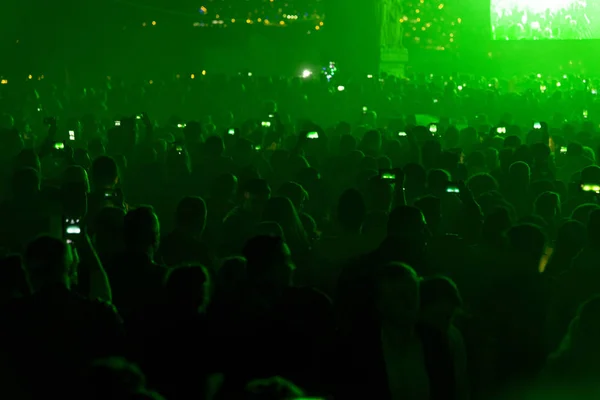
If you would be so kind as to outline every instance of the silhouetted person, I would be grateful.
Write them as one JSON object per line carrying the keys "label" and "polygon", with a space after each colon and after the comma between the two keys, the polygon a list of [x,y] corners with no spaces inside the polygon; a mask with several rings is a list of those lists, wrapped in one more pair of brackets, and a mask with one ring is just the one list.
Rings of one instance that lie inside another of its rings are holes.
{"label": "silhouetted person", "polygon": [[203,240],[203,235],[206,223],[207,213],[207,208],[203,199],[199,197],[186,197],[181,200],[177,207],[175,218],[175,229],[162,240],[159,255],[164,263],[169,266],[174,266],[187,263],[199,263],[209,268],[213,268],[213,263],[212,256],[209,249],[205,244]]}
{"label": "silhouetted person", "polygon": [[154,257],[160,243],[160,227],[158,219],[151,207],[144,206],[131,211],[124,218],[124,235],[125,251],[116,257],[105,267],[111,282],[113,291],[113,301],[121,313],[125,315],[148,304],[152,304],[159,300],[166,269],[154,262]]}
{"label": "silhouetted person", "polygon": [[65,397],[71,395],[70,391],[77,388],[77,384],[65,385],[63,377],[77,375],[78,371],[95,358],[121,354],[122,327],[120,319],[113,306],[83,298],[71,291],[77,266],[74,261],[72,249],[62,241],[45,235],[33,241],[28,247],[25,256],[25,266],[33,294],[14,301],[0,309],[0,317],[2,324],[3,361],[9,362],[18,373],[19,385],[34,398],[55,391]]}

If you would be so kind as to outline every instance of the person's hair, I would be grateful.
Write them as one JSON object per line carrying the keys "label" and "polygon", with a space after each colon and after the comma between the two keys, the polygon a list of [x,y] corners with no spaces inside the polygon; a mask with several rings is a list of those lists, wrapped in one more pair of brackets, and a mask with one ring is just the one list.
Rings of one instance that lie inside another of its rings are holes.
{"label": "person's hair", "polygon": [[266,180],[258,178],[256,179],[252,179],[248,181],[243,185],[242,190],[244,193],[248,193],[252,195],[261,196],[268,196],[271,192],[270,187]]}
{"label": "person's hair", "polygon": [[83,380],[86,396],[81,396],[95,400],[114,399],[128,399],[136,393],[144,393],[147,380],[139,367],[123,358],[119,357],[112,357],[94,361],[84,373],[84,378]]}
{"label": "person's hair", "polygon": [[434,169],[429,172],[427,179],[429,190],[437,193],[445,189],[446,184],[451,181],[451,176],[447,171],[439,169]]}
{"label": "person's hair", "polygon": [[274,377],[267,379],[255,380],[248,383],[245,395],[242,400],[289,400],[302,397],[304,395],[303,391],[291,382],[281,377]]}
{"label": "person's hair", "polygon": [[587,183],[600,184],[600,167],[599,167],[595,165],[591,165],[586,167],[581,171],[581,180],[583,183]]}
{"label": "person's hair", "polygon": [[357,189],[348,189],[340,196],[337,207],[337,214],[338,222],[341,228],[346,231],[360,231],[367,215],[367,208],[362,195]]}
{"label": "person's hair", "polygon": [[593,203],[585,203],[578,206],[573,210],[571,215],[571,219],[576,220],[587,226],[589,221],[589,217],[592,212],[600,209],[600,205]]}
{"label": "person's hair", "polygon": [[12,188],[13,194],[19,197],[24,196],[29,196],[34,194],[38,192],[40,188],[41,180],[38,171],[29,167],[17,169],[13,174],[12,181]]}
{"label": "person's hair", "polygon": [[32,168],[39,172],[41,171],[41,166],[40,159],[37,153],[32,149],[23,149],[17,156],[15,162],[15,168],[28,168],[26,167]]}
{"label": "person's hair", "polygon": [[50,284],[65,280],[71,275],[71,270],[70,255],[67,244],[63,240],[48,236],[40,236],[29,243],[26,249],[24,258],[25,264],[25,269],[34,287],[46,284]]}
{"label": "person's hair", "polygon": [[78,165],[71,165],[64,170],[63,181],[63,185],[70,185],[79,188],[85,192],[89,194],[90,188],[87,171],[82,167]]}
{"label": "person's hair", "polygon": [[527,256],[529,260],[538,262],[544,253],[547,241],[546,237],[541,228],[532,224],[521,224],[511,228],[507,234],[508,239],[512,250],[521,256]]}
{"label": "person's hair", "polygon": [[27,274],[22,264],[21,256],[16,253],[0,259],[0,303],[13,298],[27,295],[31,293],[31,289],[29,285]]}
{"label": "person's hair", "polygon": [[202,233],[205,229],[207,214],[207,207],[205,201],[200,197],[185,197],[178,204],[176,212],[176,226],[179,228],[194,232]]}
{"label": "person's hair", "polygon": [[460,293],[454,281],[446,276],[441,276],[437,276],[427,277],[422,279],[420,283],[420,295],[421,307],[425,308],[433,304],[441,303],[450,304],[456,307],[461,307],[463,303]]}
{"label": "person's hair", "polygon": [[292,204],[296,207],[297,210],[303,206],[305,201],[309,199],[308,192],[299,184],[295,182],[290,182],[285,183],[281,186],[277,192],[278,196],[286,197],[291,200]]}
{"label": "person's hair", "polygon": [[191,310],[198,310],[202,307],[207,307],[211,292],[209,274],[206,268],[200,265],[195,266],[180,266],[169,270],[164,282],[166,301],[170,304],[185,308]]}
{"label": "person's hair", "polygon": [[400,236],[411,235],[420,233],[425,224],[423,213],[418,208],[411,206],[398,206],[390,213],[387,228],[388,235],[395,235]]}
{"label": "person's hair", "polygon": [[142,251],[155,250],[158,248],[160,236],[160,227],[158,218],[151,206],[141,206],[128,212],[125,217],[124,222],[124,240],[127,247],[133,250]]}
{"label": "person's hair", "polygon": [[557,193],[551,192],[545,192],[540,194],[535,201],[535,213],[544,218],[554,218],[560,210],[560,199]]}
{"label": "person's hair", "polygon": [[504,147],[507,148],[513,148],[515,149],[521,146],[522,143],[520,138],[518,136],[514,135],[509,135],[511,136],[507,136],[504,140]]}
{"label": "person's hair", "polygon": [[596,245],[600,245],[600,209],[596,209],[591,211],[589,215],[589,219],[587,227],[588,227],[587,232],[588,230],[588,237],[590,244]]}
{"label": "person's hair", "polygon": [[570,157],[577,157],[585,155],[584,154],[583,147],[580,143],[572,142],[568,144],[567,149],[567,156]]}
{"label": "person's hair", "polygon": [[291,201],[285,197],[273,197],[268,202],[263,213],[263,221],[272,221],[278,223],[281,227],[284,233],[286,242],[290,247],[293,255],[297,252],[302,253],[308,250],[309,242],[306,233],[295,208]]}
{"label": "person's hair", "polygon": [[217,293],[235,293],[246,282],[247,276],[246,268],[247,264],[246,260],[242,257],[231,257],[222,261],[221,265],[216,274],[216,289]]}
{"label": "person's hair", "polygon": [[224,153],[225,149],[225,145],[223,139],[218,136],[211,136],[206,139],[204,146],[205,153],[211,156],[215,157],[220,156]]}
{"label": "person's hair", "polygon": [[238,180],[236,176],[230,173],[226,173],[218,176],[214,179],[211,185],[210,196],[218,198],[222,198],[233,197],[237,188],[238,184]]}
{"label": "person's hair", "polygon": [[467,182],[467,185],[473,194],[474,197],[478,197],[486,192],[498,190],[499,185],[494,177],[486,173],[480,173],[470,177]]}
{"label": "person's hair", "polygon": [[91,174],[92,180],[93,185],[97,188],[112,186],[117,182],[119,174],[117,164],[114,158],[107,156],[100,156],[93,161]]}
{"label": "person's hair", "polygon": [[270,236],[257,236],[250,239],[245,245],[243,250],[243,254],[247,262],[246,266],[247,276],[251,282],[259,282],[278,285],[285,283],[284,280],[289,281],[290,268],[292,268],[288,260],[289,254],[286,250],[285,243],[282,238]]}

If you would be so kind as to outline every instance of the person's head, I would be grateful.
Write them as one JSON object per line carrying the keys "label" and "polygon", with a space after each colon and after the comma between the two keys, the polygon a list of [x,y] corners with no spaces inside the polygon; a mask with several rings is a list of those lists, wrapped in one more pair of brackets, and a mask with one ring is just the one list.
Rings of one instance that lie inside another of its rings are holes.
{"label": "person's head", "polygon": [[590,184],[600,184],[600,167],[599,167],[595,165],[591,165],[586,167],[581,171],[581,180],[583,183]]}
{"label": "person's head", "polygon": [[488,244],[498,244],[498,242],[503,236],[512,226],[511,216],[508,208],[500,206],[495,208],[485,219],[482,228],[482,240]]}
{"label": "person's head", "polygon": [[183,176],[188,175],[191,171],[191,162],[189,154],[185,147],[180,147],[176,146],[169,149],[166,154],[166,161],[167,173],[171,176],[175,178],[179,176]]}
{"label": "person's head", "polygon": [[440,197],[443,196],[446,191],[447,185],[451,179],[450,175],[447,171],[439,169],[434,169],[429,172],[428,177],[428,185],[429,191],[432,195]]}
{"label": "person's head", "polygon": [[228,201],[232,201],[235,197],[237,193],[238,187],[238,179],[235,175],[228,173],[216,177],[212,183],[210,194],[212,198],[227,202]]}
{"label": "person's head", "polygon": [[520,147],[522,143],[520,138],[519,137],[515,135],[510,135],[512,136],[507,136],[504,140],[504,147],[507,148],[512,149],[516,149]]}
{"label": "person's head", "polygon": [[135,396],[145,393],[146,379],[140,368],[121,357],[110,357],[112,358],[99,359],[92,362],[88,369],[84,371],[84,386],[86,393],[84,397],[91,400],[116,399],[131,399]]}
{"label": "person's head", "polygon": [[427,224],[424,215],[418,208],[410,206],[398,206],[390,213],[387,228],[388,236],[392,236],[413,238],[419,241],[426,241],[428,234]]}
{"label": "person's head", "polygon": [[42,236],[33,240],[26,248],[24,261],[26,270],[29,277],[31,286],[33,291],[37,291],[45,287],[56,285],[63,285],[69,288],[76,273],[76,267],[71,249],[64,241],[48,236]]}
{"label": "person's head", "polygon": [[244,208],[254,213],[261,213],[271,196],[271,188],[265,179],[251,179],[244,184],[242,188],[244,199]]}
{"label": "person's head", "polygon": [[200,236],[204,231],[206,225],[207,209],[205,201],[199,197],[184,197],[179,203],[177,207],[175,220],[176,228],[177,229],[195,236]]}
{"label": "person's head", "polygon": [[570,158],[584,157],[584,152],[583,147],[580,143],[572,142],[568,144],[567,149],[567,157]]}
{"label": "person's head", "polygon": [[92,162],[89,153],[84,149],[80,148],[76,148],[74,151],[73,156],[73,161],[78,165],[82,167],[87,170],[91,169]]}
{"label": "person's head", "polygon": [[124,249],[124,224],[125,212],[123,209],[115,207],[105,207],[98,212],[92,222],[92,228],[94,243],[97,252],[102,255],[109,254],[115,254]]}
{"label": "person's head", "polygon": [[367,181],[365,197],[367,207],[369,211],[380,211],[389,212],[393,205],[394,193],[394,186],[387,180],[382,179],[378,176],[374,176]]}
{"label": "person's head", "polygon": [[[511,249],[519,261],[523,261],[529,265],[535,264],[536,272],[541,258],[545,252],[547,241],[546,237],[541,228],[532,224],[521,224],[511,228],[507,234],[508,241]],[[531,269],[529,272],[533,272]]]}
{"label": "person's head", "polygon": [[597,209],[590,212],[588,224],[587,223],[588,238],[590,245],[595,246],[595,247],[600,246],[600,210]]}
{"label": "person's head", "polygon": [[73,165],[66,168],[63,177],[63,186],[69,186],[73,188],[77,188],[85,193],[90,193],[90,186],[87,171],[82,167],[78,165]]}
{"label": "person's head", "polygon": [[243,286],[247,279],[246,264],[246,260],[242,257],[233,257],[224,259],[216,274],[216,291],[217,295],[223,294],[226,295],[239,292],[239,289]]}
{"label": "person's head", "polygon": [[292,278],[295,267],[292,261],[290,250],[281,237],[268,236],[256,236],[248,241],[245,245],[243,250],[243,254],[247,261],[247,265],[246,270],[249,281],[257,285],[276,290],[281,290],[288,286],[292,283]]}
{"label": "person's head", "polygon": [[557,193],[551,192],[544,192],[538,196],[535,202],[535,211],[537,215],[541,216],[544,220],[548,221],[552,221],[555,219],[560,217],[561,212],[561,208],[560,199]]}
{"label": "person's head", "polygon": [[37,153],[32,149],[23,149],[17,156],[15,162],[15,168],[32,168],[41,173],[41,164],[40,159]]}
{"label": "person's head", "polygon": [[361,193],[355,189],[348,189],[340,196],[337,207],[337,217],[338,223],[341,229],[346,232],[353,232],[357,233],[361,231],[364,222],[367,214],[367,208]]}
{"label": "person's head", "polygon": [[14,197],[21,199],[30,198],[35,196],[39,193],[41,182],[38,170],[29,167],[27,168],[22,168],[15,171],[12,178],[12,189]]}
{"label": "person's head", "polygon": [[355,137],[349,134],[344,134],[340,139],[340,154],[343,155],[347,155],[351,153],[352,151],[356,150],[357,145]]}
{"label": "person's head", "polygon": [[519,161],[512,164],[509,169],[509,175],[510,181],[514,183],[517,187],[521,187],[529,185],[531,172],[528,164],[521,161]]}
{"label": "person's head", "polygon": [[117,164],[113,158],[108,156],[100,156],[93,161],[91,175],[92,184],[95,190],[110,189],[114,189],[119,181],[119,173]]}
{"label": "person's head", "polygon": [[158,218],[151,206],[141,206],[127,213],[124,220],[124,238],[125,244],[128,250],[134,252],[147,254],[152,256],[159,246],[160,240],[160,226]]}
{"label": "person's head", "polygon": [[412,268],[405,264],[397,263],[389,263],[375,267],[373,274],[373,278],[375,307],[375,312],[381,325],[410,328],[416,323],[420,306],[419,279],[416,273]]}
{"label": "person's head", "polygon": [[298,247],[308,244],[308,240],[302,224],[295,208],[291,201],[285,197],[272,197],[267,203],[264,210],[262,219],[265,221],[272,221],[278,223],[281,227],[284,233],[286,241],[292,250],[302,250]]}
{"label": "person's head", "polygon": [[212,157],[218,157],[222,156],[225,150],[225,146],[224,142],[222,138],[218,136],[211,136],[206,139],[204,146],[204,149],[207,156]]}
{"label": "person's head", "polygon": [[487,192],[494,191],[498,191],[498,183],[494,177],[486,173],[480,173],[470,177],[467,182],[467,186],[472,193],[475,198]]}
{"label": "person's head", "polygon": [[8,301],[26,296],[31,294],[31,289],[27,278],[27,274],[24,268],[21,256],[17,254],[12,254],[0,259],[0,302],[4,303]]}
{"label": "person's head", "polygon": [[182,266],[170,269],[165,279],[165,284],[164,282],[166,300],[168,304],[178,307],[179,310],[193,312],[203,312],[208,305],[211,292],[209,274],[204,266],[198,265],[196,266]]}
{"label": "person's head", "polygon": [[184,138],[186,145],[190,146],[193,145],[198,144],[202,142],[202,126],[199,122],[195,121],[189,121],[186,125],[183,131]]}
{"label": "person's head", "polygon": [[291,200],[292,203],[295,207],[298,212],[302,211],[304,207],[305,202],[309,199],[308,192],[299,184],[295,182],[286,182],[278,189],[277,195],[282,197],[286,197]]}
{"label": "person's head", "polygon": [[568,257],[573,257],[579,253],[579,252],[584,246],[588,238],[587,237],[586,226],[580,222],[575,220],[568,220],[560,226],[558,230],[555,248],[555,254],[562,252]]}
{"label": "person's head", "polygon": [[273,377],[273,378],[250,381],[246,387],[244,396],[241,400],[286,400],[303,398],[304,394],[303,391],[291,382],[281,377]]}
{"label": "person's head", "polygon": [[382,140],[380,132],[376,130],[371,130],[366,132],[361,142],[361,150],[368,154],[378,154],[381,150]]}
{"label": "person's head", "polygon": [[454,316],[458,309],[462,307],[462,299],[456,285],[451,279],[444,276],[436,276],[423,279],[420,283],[421,316],[425,322],[433,325],[445,331],[450,328]]}

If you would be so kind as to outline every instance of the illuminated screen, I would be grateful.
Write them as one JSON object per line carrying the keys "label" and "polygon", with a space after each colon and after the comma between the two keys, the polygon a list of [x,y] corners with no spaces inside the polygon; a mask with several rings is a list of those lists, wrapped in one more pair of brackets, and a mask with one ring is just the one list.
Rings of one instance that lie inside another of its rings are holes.
{"label": "illuminated screen", "polygon": [[573,40],[600,39],[600,0],[491,0],[491,14],[492,32],[494,40]]}

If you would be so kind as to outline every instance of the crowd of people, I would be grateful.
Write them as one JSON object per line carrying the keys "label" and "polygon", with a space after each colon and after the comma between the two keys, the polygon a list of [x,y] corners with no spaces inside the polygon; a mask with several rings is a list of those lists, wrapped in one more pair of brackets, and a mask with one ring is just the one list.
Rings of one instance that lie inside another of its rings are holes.
{"label": "crowd of people", "polygon": [[492,12],[492,27],[494,38],[498,40],[542,40],[547,39],[570,40],[593,39],[598,38],[599,28],[596,19],[596,6],[592,1],[590,9],[587,2],[579,1],[565,2],[561,1],[557,4],[548,4],[547,8],[529,7],[520,3],[508,1],[509,5],[502,5],[500,1],[498,9]]}
{"label": "crowd of people", "polygon": [[54,395],[77,399],[382,399],[438,400],[538,398],[575,399],[597,398],[600,319],[600,271],[596,271],[600,249],[600,168],[597,164],[598,126],[592,122],[598,111],[594,79],[574,75],[553,79],[538,75],[510,80],[418,74],[402,80],[383,75],[350,80],[259,78],[246,71],[235,78],[205,75],[132,85],[114,77],[82,87],[48,83],[49,79],[0,86],[0,199],[0,391],[6,399],[38,399]]}

